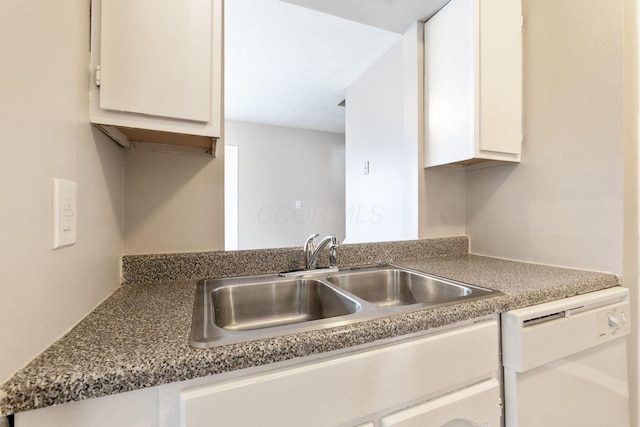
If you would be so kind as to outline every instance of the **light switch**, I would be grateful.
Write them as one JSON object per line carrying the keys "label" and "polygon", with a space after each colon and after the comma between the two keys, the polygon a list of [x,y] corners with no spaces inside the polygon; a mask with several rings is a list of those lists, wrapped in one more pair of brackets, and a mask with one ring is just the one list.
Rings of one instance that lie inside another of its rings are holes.
{"label": "light switch", "polygon": [[63,229],[61,229],[65,232],[69,232],[73,230],[73,228],[72,217],[68,216],[65,216],[63,219]]}
{"label": "light switch", "polygon": [[52,178],[53,192],[53,249],[72,245],[76,243],[77,215],[77,183],[57,178]]}

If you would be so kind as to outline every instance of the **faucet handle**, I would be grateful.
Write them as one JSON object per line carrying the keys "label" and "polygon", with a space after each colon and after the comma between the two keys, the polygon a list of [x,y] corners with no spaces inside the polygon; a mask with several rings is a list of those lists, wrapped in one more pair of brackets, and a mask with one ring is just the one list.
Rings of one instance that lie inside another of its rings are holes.
{"label": "faucet handle", "polygon": [[337,267],[337,248],[339,245],[339,237],[336,235],[331,235],[331,241],[329,245],[329,264],[330,268]]}
{"label": "faucet handle", "polygon": [[312,241],[317,237],[319,237],[319,233],[315,233],[311,235],[305,240],[308,241]]}
{"label": "faucet handle", "polygon": [[304,244],[303,247],[305,251],[309,250],[313,251],[314,247],[314,243],[313,240],[320,235],[318,234],[320,233],[315,233],[311,235],[306,239]]}

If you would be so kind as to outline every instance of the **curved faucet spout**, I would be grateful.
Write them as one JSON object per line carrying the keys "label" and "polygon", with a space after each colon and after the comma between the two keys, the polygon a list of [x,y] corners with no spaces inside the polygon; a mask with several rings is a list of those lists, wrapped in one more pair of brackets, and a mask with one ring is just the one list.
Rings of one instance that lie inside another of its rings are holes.
{"label": "curved faucet spout", "polygon": [[[317,233],[312,239],[310,236],[311,244],[311,250],[307,252],[307,246],[305,243],[305,269],[315,269],[318,255],[324,247],[330,244],[329,248],[330,256],[330,261],[331,267],[335,266],[336,262],[336,249],[338,245],[338,239],[336,235],[331,235],[327,236],[321,240],[317,247],[313,248],[313,238],[317,237]],[[307,259],[307,253],[311,253]]]}
{"label": "curved faucet spout", "polygon": [[303,247],[304,254],[305,270],[310,270],[311,260],[315,251],[314,239],[319,236],[319,233],[314,233],[307,238]]}

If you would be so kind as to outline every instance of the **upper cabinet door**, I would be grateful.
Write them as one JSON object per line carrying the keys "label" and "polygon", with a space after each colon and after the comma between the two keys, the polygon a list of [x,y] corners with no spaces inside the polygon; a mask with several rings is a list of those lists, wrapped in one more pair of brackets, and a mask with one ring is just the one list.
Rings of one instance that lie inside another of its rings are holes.
{"label": "upper cabinet door", "polygon": [[514,162],[520,162],[522,135],[522,19],[520,0],[452,0],[425,23],[424,39],[425,43],[425,167],[456,163],[466,165],[487,160],[496,160]]}
{"label": "upper cabinet door", "polygon": [[475,154],[480,157],[484,152],[488,158],[492,152],[501,160],[520,161],[522,134],[522,10],[520,0],[482,0],[478,2],[479,12],[479,82],[479,101],[480,125],[479,146]]}
{"label": "upper cabinet door", "polygon": [[93,124],[115,141],[126,147],[140,142],[187,146],[205,150],[215,155],[215,145],[222,132],[223,26],[223,0],[91,0],[91,48],[90,119]]}
{"label": "upper cabinet door", "polygon": [[100,97],[100,108],[204,122],[210,121],[211,111],[212,17],[212,0],[120,0],[102,0],[101,14]]}
{"label": "upper cabinet door", "polygon": [[426,159],[426,166],[450,163],[474,157],[474,142],[477,136],[475,125],[478,113],[477,54],[478,37],[476,0],[452,0],[425,24],[425,93]]}

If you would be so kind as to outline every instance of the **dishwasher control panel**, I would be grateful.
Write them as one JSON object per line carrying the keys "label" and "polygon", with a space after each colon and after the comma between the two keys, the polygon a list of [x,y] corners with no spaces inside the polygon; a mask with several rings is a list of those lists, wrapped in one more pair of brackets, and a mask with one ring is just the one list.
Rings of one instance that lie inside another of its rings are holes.
{"label": "dishwasher control panel", "polygon": [[602,309],[597,312],[597,333],[599,342],[600,341],[606,340],[630,333],[629,302],[622,302],[617,304],[608,306]]}

